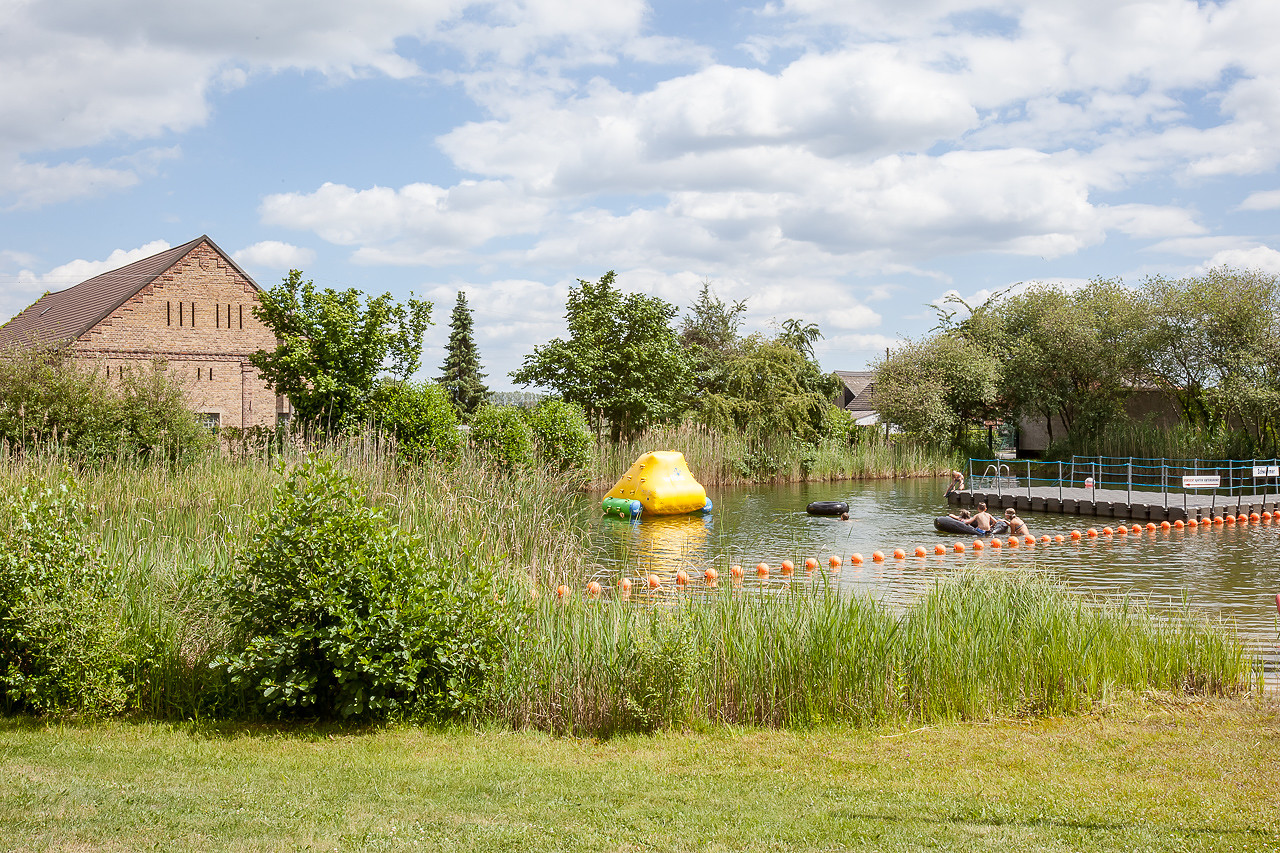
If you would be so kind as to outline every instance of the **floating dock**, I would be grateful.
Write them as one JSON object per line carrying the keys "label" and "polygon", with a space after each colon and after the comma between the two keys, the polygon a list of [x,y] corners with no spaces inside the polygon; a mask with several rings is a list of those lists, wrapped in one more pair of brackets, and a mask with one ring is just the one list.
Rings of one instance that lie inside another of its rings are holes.
{"label": "floating dock", "polygon": [[968,490],[954,492],[946,497],[952,506],[971,507],[984,501],[992,512],[1012,508],[1019,512],[1050,513],[1158,522],[1196,519],[1200,521],[1220,516],[1280,511],[1280,496],[1274,488],[1269,494],[1205,495],[1168,492],[1154,492],[1120,489],[1080,488],[1052,486],[1023,486],[1006,489]]}

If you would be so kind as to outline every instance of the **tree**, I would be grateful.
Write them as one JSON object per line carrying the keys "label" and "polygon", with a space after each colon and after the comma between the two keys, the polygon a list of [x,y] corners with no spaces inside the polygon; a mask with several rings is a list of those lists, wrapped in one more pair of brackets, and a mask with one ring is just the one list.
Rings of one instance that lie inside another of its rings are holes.
{"label": "tree", "polygon": [[877,410],[883,420],[938,443],[959,442],[966,425],[990,417],[999,411],[1000,364],[988,351],[957,333],[943,333],[919,342],[909,342],[880,361],[875,368]]}
{"label": "tree", "polygon": [[692,366],[695,392],[697,396],[723,391],[726,364],[736,354],[739,344],[738,334],[746,308],[745,300],[736,301],[729,305],[715,295],[710,289],[710,282],[704,280],[697,298],[681,326],[680,337]]}
{"label": "tree", "polygon": [[459,290],[450,321],[450,334],[445,361],[438,381],[445,389],[457,410],[465,416],[474,413],[487,397],[488,389],[482,380],[486,374],[481,372],[478,351],[474,340],[472,315],[464,292]]}
{"label": "tree", "polygon": [[579,279],[577,288],[570,291],[566,307],[568,340],[554,339],[525,357],[522,367],[510,375],[516,383],[553,389],[567,401],[581,404],[600,434],[603,422],[607,422],[613,442],[632,438],[651,424],[676,418],[686,407],[692,383],[691,366],[670,323],[678,309],[658,297],[623,293],[615,286],[615,272],[609,271],[597,283]]}
{"label": "tree", "polygon": [[410,381],[382,379],[378,382],[371,397],[371,409],[378,427],[395,438],[397,455],[401,462],[408,464],[421,464],[437,456],[449,458],[459,449],[460,441],[456,412],[443,387],[434,383],[414,383]]}
{"label": "tree", "polygon": [[719,393],[706,393],[701,400],[701,419],[709,426],[722,429],[734,429],[756,439],[785,434],[812,441],[818,438],[822,430],[824,415],[838,389],[838,380],[833,374],[824,374],[816,363],[807,358],[782,336],[771,340],[753,334],[740,343],[739,352],[726,363],[723,387]]}
{"label": "tree", "polygon": [[404,304],[395,303],[389,293],[367,300],[356,288],[340,292],[330,289],[317,290],[310,280],[304,282],[300,271],[292,269],[279,285],[261,294],[261,303],[253,309],[254,315],[274,332],[279,343],[274,351],[261,350],[249,357],[268,383],[291,400],[300,420],[317,423],[329,430],[337,429],[366,416],[376,380],[384,370],[401,379],[407,379],[418,367],[424,333],[430,321],[431,302],[411,298]]}

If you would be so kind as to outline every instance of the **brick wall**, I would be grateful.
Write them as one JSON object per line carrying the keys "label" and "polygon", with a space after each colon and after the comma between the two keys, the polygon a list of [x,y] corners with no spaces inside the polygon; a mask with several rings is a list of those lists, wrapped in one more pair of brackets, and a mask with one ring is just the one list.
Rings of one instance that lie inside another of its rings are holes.
{"label": "brick wall", "polygon": [[277,420],[277,396],[246,360],[253,351],[275,348],[275,336],[251,314],[258,297],[255,286],[206,243],[201,243],[132,299],[76,341],[76,353],[98,370],[118,376],[120,369],[151,369],[154,358],[164,359],[171,374],[179,380],[194,411],[217,415],[220,426],[238,427],[261,425],[274,426]]}

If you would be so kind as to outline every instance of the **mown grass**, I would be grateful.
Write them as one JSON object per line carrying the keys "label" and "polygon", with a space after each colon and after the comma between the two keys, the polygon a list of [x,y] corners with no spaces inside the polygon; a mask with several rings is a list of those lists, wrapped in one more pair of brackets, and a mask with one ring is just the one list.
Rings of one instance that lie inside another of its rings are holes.
{"label": "mown grass", "polygon": [[359,732],[315,728],[107,723],[93,726],[47,725],[26,720],[0,721],[0,850],[369,851],[826,850],[1265,851],[1279,848],[1280,722],[1275,704],[1250,701],[1187,701],[1158,696],[1123,698],[1089,716],[929,726],[825,727],[798,732],[728,726],[601,742],[487,728],[436,730],[399,726]]}

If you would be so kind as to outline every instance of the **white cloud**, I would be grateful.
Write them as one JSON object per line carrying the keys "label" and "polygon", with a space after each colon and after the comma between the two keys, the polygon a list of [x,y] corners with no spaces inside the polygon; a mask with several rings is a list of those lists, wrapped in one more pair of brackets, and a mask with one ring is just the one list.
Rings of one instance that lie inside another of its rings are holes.
{"label": "white cloud", "polygon": [[1224,266],[1239,270],[1254,269],[1267,273],[1280,275],[1280,252],[1268,246],[1253,246],[1221,250],[1215,253],[1196,269],[1196,273],[1203,273],[1212,268]]}
{"label": "white cloud", "polygon": [[313,250],[278,241],[261,241],[233,253],[235,260],[243,265],[278,270],[304,269],[314,261],[316,255]]}
{"label": "white cloud", "polygon": [[1280,190],[1271,190],[1267,191],[1257,191],[1250,194],[1236,209],[1242,211],[1259,211],[1280,209]]}

